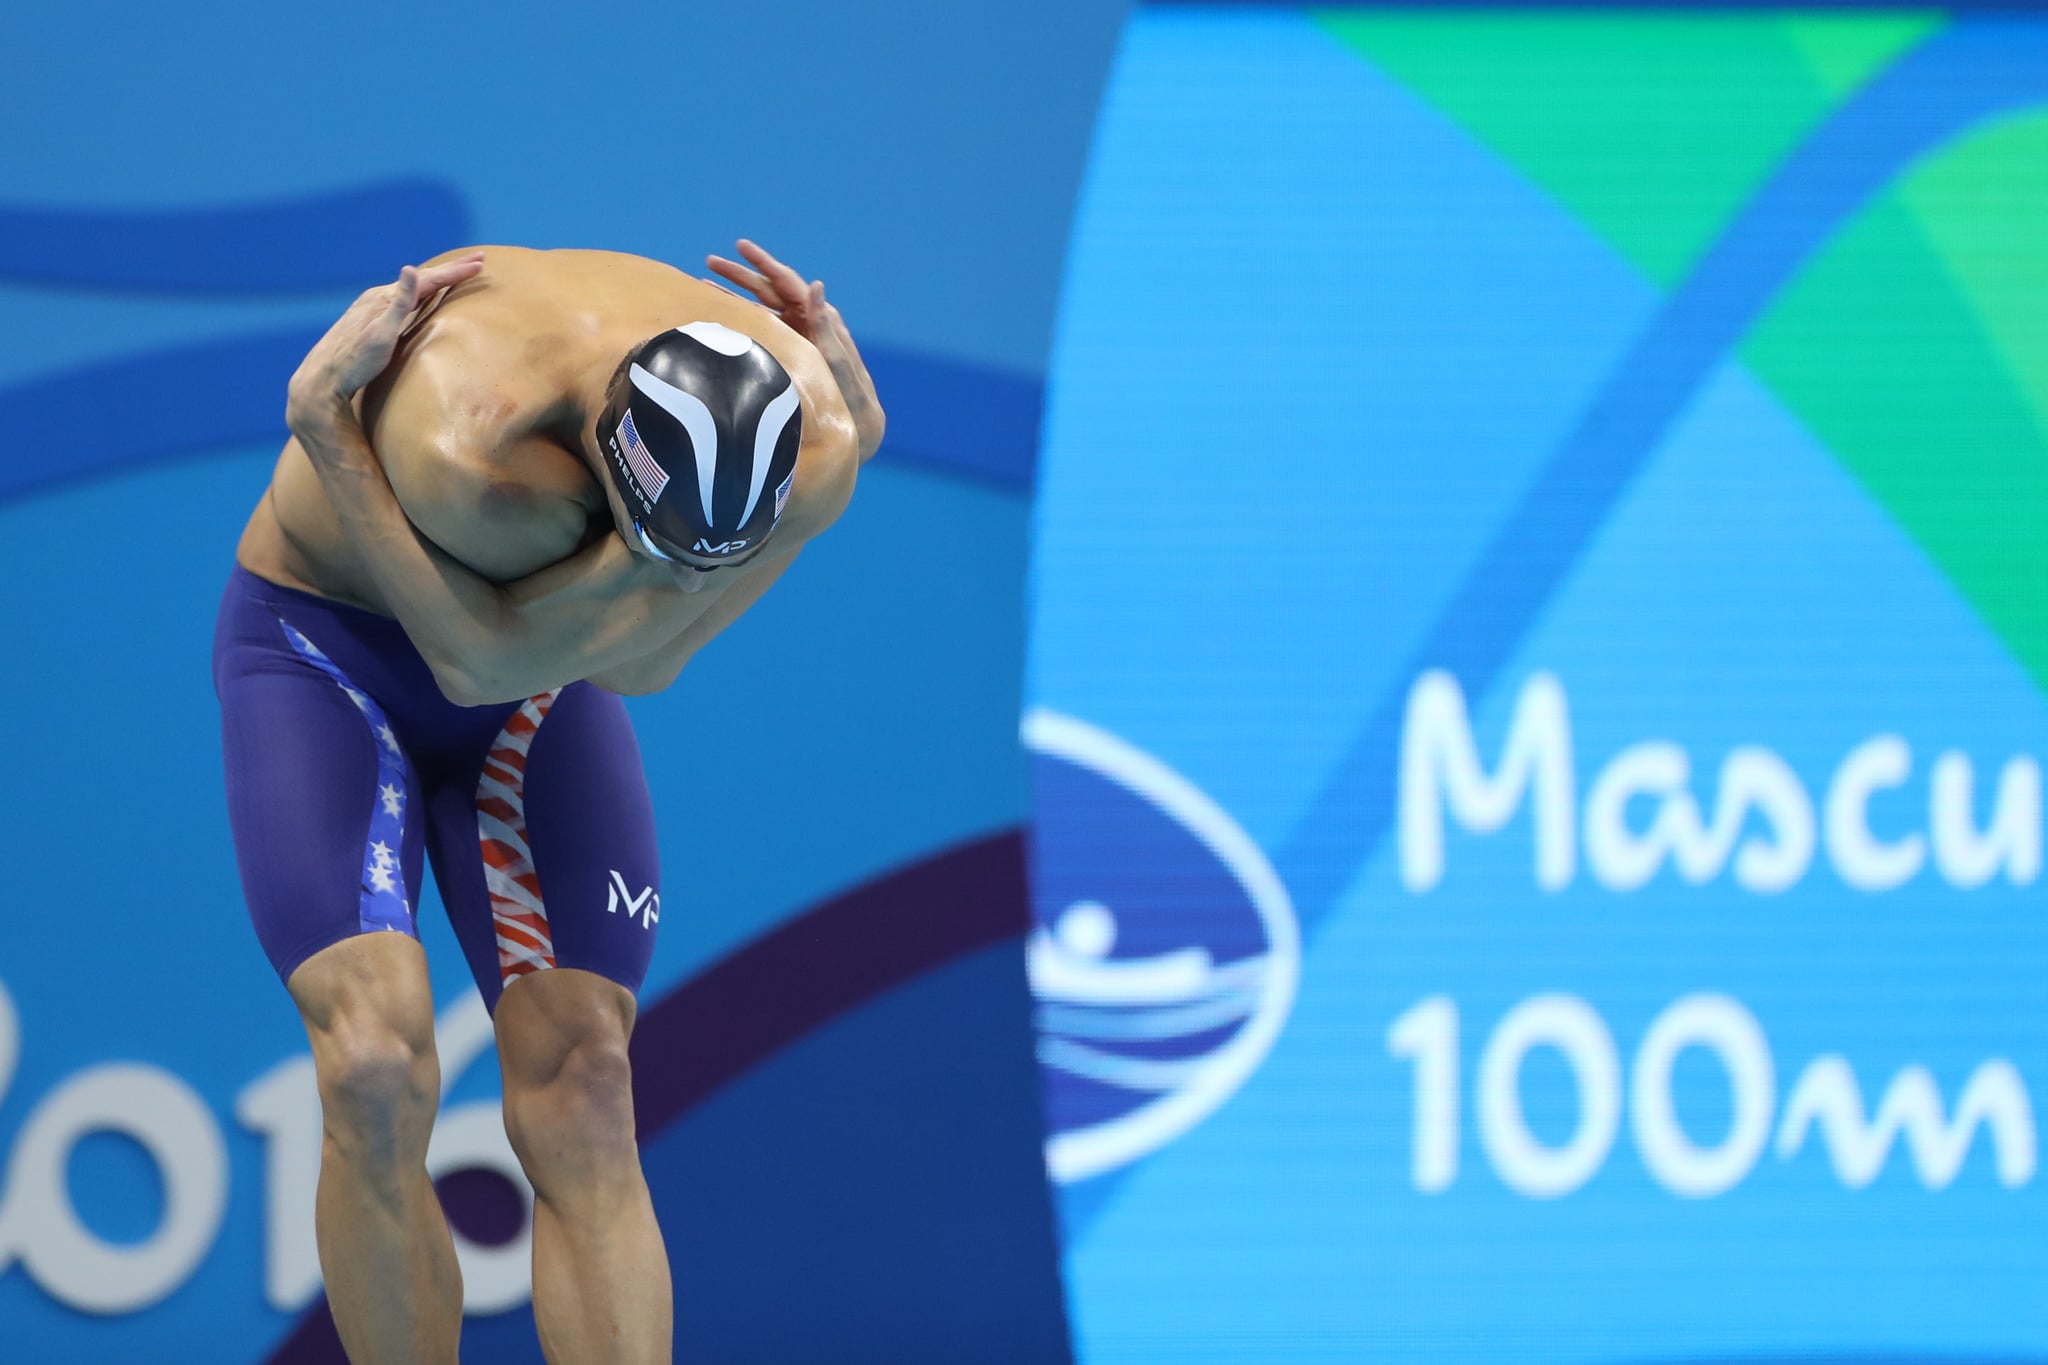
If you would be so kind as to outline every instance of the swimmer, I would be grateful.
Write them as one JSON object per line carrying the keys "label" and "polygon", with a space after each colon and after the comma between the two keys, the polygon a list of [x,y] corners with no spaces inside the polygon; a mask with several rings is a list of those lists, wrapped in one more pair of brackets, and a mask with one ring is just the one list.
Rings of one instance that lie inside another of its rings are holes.
{"label": "swimmer", "polygon": [[[598,251],[469,250],[437,258],[360,297],[304,359],[287,392],[288,442],[242,538],[217,627],[214,661],[236,852],[256,933],[310,1034],[324,1118],[316,1236],[339,1338],[355,1365],[440,1365],[457,1360],[462,1291],[452,1241],[424,1164],[440,1083],[428,971],[414,916],[428,861],[469,967],[494,1017],[508,1137],[533,1187],[534,1316],[553,1365],[670,1360],[672,1299],[668,1263],[636,1151],[627,1045],[661,910],[655,836],[642,764],[620,695],[665,690],[697,651],[746,612],[847,505],[859,467],[881,443],[884,415],[856,347],[823,289],[745,240],[738,261],[710,257],[710,269],[753,299],[644,258]],[[723,775],[701,773],[708,800]]]}

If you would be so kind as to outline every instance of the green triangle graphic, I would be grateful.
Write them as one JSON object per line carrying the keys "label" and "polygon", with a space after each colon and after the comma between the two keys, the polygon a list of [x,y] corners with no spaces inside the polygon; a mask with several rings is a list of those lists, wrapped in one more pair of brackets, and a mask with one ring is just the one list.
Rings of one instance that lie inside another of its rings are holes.
{"label": "green triangle graphic", "polygon": [[1904,186],[1906,201],[2020,385],[2043,429],[2048,433],[2048,111],[2001,122],[1945,151],[1913,174]]}
{"label": "green triangle graphic", "polygon": [[2048,205],[2048,168],[2041,123],[1982,135],[1941,154],[1859,215],[1783,294],[1744,346],[1744,357],[1763,381],[1807,423],[1935,561],[2040,684],[2048,688],[2048,433],[2041,402],[2048,393],[2048,246],[2039,228]]}
{"label": "green triangle graphic", "polygon": [[1900,13],[1877,15],[1797,15],[1781,19],[1786,34],[1830,95],[1838,99],[1861,87],[1874,73],[1942,26],[1939,13]]}
{"label": "green triangle graphic", "polygon": [[[1859,215],[1788,287],[1743,346],[1742,359],[1866,487],[1955,584],[2037,680],[2048,688],[2048,117],[2008,121],[1937,155]],[[1843,98],[1943,22],[1937,14],[1432,14],[1371,10],[1319,12],[1320,24],[1519,168],[1658,284],[1674,286],[1783,157]]]}
{"label": "green triangle graphic", "polygon": [[1436,107],[1532,178],[1651,279],[1669,288],[1680,280],[1760,182],[1839,98],[1936,23],[1925,15],[1787,17],[1769,14],[1437,13],[1372,10],[1316,11],[1320,26]]}

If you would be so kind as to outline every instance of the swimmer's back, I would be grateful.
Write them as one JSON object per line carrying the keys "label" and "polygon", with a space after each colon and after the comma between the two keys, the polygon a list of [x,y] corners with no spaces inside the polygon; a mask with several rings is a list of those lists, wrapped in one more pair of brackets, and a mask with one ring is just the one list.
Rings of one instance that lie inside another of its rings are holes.
{"label": "swimmer's back", "polygon": [[[363,427],[408,517],[425,538],[484,577],[507,583],[567,558],[595,537],[613,533],[604,495],[580,453],[617,363],[633,346],[670,325],[698,319],[721,322],[760,340],[795,379],[809,415],[831,377],[814,349],[766,310],[655,260],[612,252],[488,247],[485,271],[438,300],[401,343],[391,365],[361,396]],[[390,614],[344,535],[304,451],[289,440],[237,552],[242,565],[270,580]],[[812,499],[842,502],[845,473],[814,459],[800,463],[788,520],[801,528]]]}

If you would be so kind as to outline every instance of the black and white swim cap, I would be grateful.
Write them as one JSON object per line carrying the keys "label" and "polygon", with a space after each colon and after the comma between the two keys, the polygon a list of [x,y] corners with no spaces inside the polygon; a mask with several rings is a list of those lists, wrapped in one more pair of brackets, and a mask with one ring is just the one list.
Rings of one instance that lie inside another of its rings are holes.
{"label": "black and white swim cap", "polygon": [[658,556],[707,570],[744,561],[759,550],[780,519],[790,491],[803,433],[799,394],[783,366],[756,340],[723,324],[699,321],[664,332],[635,348],[597,429],[609,471],[633,520],[643,547]]}

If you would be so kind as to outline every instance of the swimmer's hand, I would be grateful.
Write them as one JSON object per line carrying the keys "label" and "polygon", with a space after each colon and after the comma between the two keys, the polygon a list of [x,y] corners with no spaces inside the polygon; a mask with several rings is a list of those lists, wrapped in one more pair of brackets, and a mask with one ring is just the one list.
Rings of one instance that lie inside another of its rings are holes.
{"label": "swimmer's hand", "polygon": [[479,250],[430,267],[405,266],[395,282],[366,290],[307,354],[288,386],[287,422],[296,433],[304,426],[317,426],[348,410],[351,399],[389,365],[402,332],[416,310],[443,290],[476,276],[483,268],[483,252]]}
{"label": "swimmer's hand", "polygon": [[822,280],[806,283],[799,274],[752,241],[740,239],[737,250],[753,268],[715,255],[707,256],[707,266],[715,274],[749,292],[817,348],[829,366],[853,420],[859,443],[859,458],[864,462],[880,446],[886,423],[874,384],[836,307],[826,301]]}

